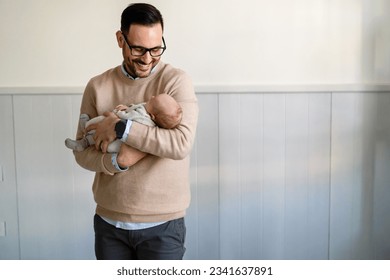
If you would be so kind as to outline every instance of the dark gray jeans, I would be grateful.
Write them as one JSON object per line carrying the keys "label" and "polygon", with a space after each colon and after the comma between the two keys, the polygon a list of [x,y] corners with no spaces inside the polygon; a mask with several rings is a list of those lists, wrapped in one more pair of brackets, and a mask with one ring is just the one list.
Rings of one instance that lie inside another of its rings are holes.
{"label": "dark gray jeans", "polygon": [[186,232],[184,218],[176,219],[154,227],[140,230],[126,230],[120,229],[106,222],[100,216],[95,215],[94,219],[95,241],[95,255],[98,260],[178,260],[182,259],[185,251],[184,245]]}

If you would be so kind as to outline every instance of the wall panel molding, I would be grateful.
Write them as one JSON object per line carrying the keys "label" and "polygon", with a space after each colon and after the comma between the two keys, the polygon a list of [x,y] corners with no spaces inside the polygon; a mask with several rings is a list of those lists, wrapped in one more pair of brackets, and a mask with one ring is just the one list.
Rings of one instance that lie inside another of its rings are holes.
{"label": "wall panel molding", "polygon": [[[242,85],[237,85],[233,84],[229,85],[200,85],[195,83],[195,90],[197,94],[212,93],[238,93],[242,94],[251,93],[297,93],[301,92],[308,93],[325,93],[330,92],[334,93],[353,92],[364,92],[368,93],[375,92],[390,92],[390,84],[384,83],[356,84],[277,84],[264,84]],[[19,95],[20,94],[24,95],[29,94],[35,95],[36,94],[46,94],[50,95],[55,94],[82,94],[84,90],[85,86],[79,86],[35,87],[0,87],[0,95],[5,94]]]}

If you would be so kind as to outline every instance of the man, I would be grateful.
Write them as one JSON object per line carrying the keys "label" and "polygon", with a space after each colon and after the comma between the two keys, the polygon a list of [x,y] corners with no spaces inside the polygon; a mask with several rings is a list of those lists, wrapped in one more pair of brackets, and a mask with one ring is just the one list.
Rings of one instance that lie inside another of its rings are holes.
{"label": "man", "polygon": [[[198,105],[191,81],[185,73],[161,61],[161,56],[166,48],[163,32],[164,25],[162,16],[154,6],[147,4],[132,4],[123,11],[121,21],[121,30],[116,33],[118,45],[122,50],[123,64],[91,79],[87,85],[83,96],[80,113],[87,114],[92,118],[102,114],[106,116],[105,120],[88,128],[96,130],[94,139],[96,144],[81,152],[73,152],[79,165],[96,173],[93,185],[93,193],[97,205],[94,219],[95,239],[95,252],[97,259],[182,259],[184,254],[185,228],[184,217],[190,201],[189,178],[189,157],[195,136],[198,114]],[[167,129],[152,127],[129,121],[120,121],[116,115],[110,112],[118,104],[136,104],[145,101],[158,94],[169,94],[180,104],[182,111],[182,121],[176,129]],[[128,169],[126,160],[120,161],[116,154],[106,153],[107,145],[117,138],[127,145],[121,145],[120,158],[133,160],[145,153],[149,154]],[[76,138],[80,140],[85,132],[79,127]]]}

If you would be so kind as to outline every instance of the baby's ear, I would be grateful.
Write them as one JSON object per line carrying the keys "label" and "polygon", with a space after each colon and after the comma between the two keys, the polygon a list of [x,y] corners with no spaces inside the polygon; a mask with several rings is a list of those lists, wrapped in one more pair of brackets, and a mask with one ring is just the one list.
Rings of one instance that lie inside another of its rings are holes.
{"label": "baby's ear", "polygon": [[155,115],[154,114],[150,114],[151,119],[154,121],[155,119]]}

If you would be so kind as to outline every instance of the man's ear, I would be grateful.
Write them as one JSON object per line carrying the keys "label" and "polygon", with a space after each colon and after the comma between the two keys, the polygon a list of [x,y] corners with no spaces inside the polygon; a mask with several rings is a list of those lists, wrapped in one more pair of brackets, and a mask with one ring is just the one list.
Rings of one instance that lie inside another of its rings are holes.
{"label": "man's ear", "polygon": [[121,31],[117,31],[116,34],[117,41],[119,48],[123,48],[124,46],[124,42],[125,44],[124,40],[123,35]]}

